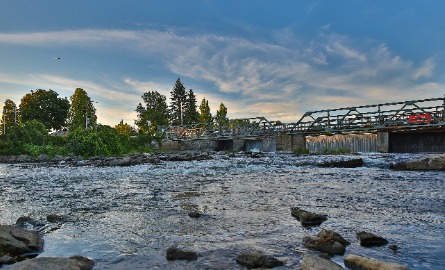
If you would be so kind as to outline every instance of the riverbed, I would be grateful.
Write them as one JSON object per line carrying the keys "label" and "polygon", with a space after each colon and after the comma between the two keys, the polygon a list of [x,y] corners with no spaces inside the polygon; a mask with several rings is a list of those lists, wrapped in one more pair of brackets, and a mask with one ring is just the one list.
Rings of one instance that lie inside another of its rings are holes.
{"label": "riverbed", "polygon": [[[13,225],[19,217],[27,216],[44,221],[48,214],[62,215],[68,218],[60,224],[48,224],[44,235],[45,249],[39,256],[62,256],[83,255],[96,261],[96,269],[246,269],[235,262],[237,254],[244,251],[255,251],[273,256],[283,261],[286,265],[274,269],[294,269],[299,267],[303,253],[309,251],[302,244],[302,237],[317,234],[321,228],[335,230],[352,243],[345,252],[408,265],[412,269],[445,269],[445,172],[410,172],[389,170],[389,163],[425,156],[401,154],[364,154],[345,156],[301,156],[286,154],[262,154],[253,158],[242,153],[233,155],[214,154],[212,160],[198,161],[169,161],[125,167],[88,167],[50,166],[46,164],[0,164],[0,224]],[[328,215],[329,219],[319,227],[305,228],[289,213],[294,206],[313,212]],[[390,244],[399,246],[395,252],[386,246],[369,248],[361,247],[355,235],[358,231],[368,231],[386,238]],[[172,246],[197,251],[199,258],[194,261],[166,261],[165,250]],[[359,168],[323,168],[316,166],[321,162],[359,157],[364,159],[365,165]],[[199,211],[203,216],[194,219],[187,215],[192,211]],[[342,265],[344,256],[334,256],[332,260]]]}

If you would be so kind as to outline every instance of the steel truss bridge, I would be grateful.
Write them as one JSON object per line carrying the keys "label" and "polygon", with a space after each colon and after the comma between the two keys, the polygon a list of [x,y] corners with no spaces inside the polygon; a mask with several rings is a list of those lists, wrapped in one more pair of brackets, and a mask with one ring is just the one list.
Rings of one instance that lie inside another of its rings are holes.
{"label": "steel truss bridge", "polygon": [[171,126],[165,130],[166,138],[174,140],[185,140],[208,139],[222,140],[227,139],[272,136],[279,132],[294,134],[316,135],[325,134],[340,134],[385,131],[441,130],[445,130],[445,97],[441,98],[434,98],[377,104],[312,111],[308,111],[295,123],[282,123],[278,121],[270,121],[263,117],[239,119],[232,119],[220,124],[216,122],[186,126]]}

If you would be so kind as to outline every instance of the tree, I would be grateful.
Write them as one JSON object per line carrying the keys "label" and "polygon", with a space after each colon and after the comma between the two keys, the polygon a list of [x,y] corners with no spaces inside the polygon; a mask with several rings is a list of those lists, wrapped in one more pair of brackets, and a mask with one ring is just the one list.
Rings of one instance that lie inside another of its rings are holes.
{"label": "tree", "polygon": [[215,119],[216,122],[221,126],[227,124],[229,120],[228,121],[227,114],[227,109],[223,103],[221,102],[219,109],[216,114]]}
{"label": "tree", "polygon": [[176,81],[175,85],[171,92],[171,99],[170,108],[171,116],[170,114],[171,124],[174,125],[183,125],[184,123],[184,108],[187,100],[187,96],[185,88],[181,82],[179,77]]}
{"label": "tree", "polygon": [[65,98],[59,98],[57,93],[52,90],[37,89],[37,90],[27,94],[22,99],[19,108],[20,121],[23,123],[30,120],[36,120],[44,124],[47,129],[59,129],[66,125],[66,121],[70,105],[69,101]]}
{"label": "tree", "polygon": [[199,108],[200,109],[199,122],[204,125],[208,123],[212,122],[213,118],[211,114],[209,105],[208,104],[208,99],[207,101],[204,97]]}
{"label": "tree", "polygon": [[189,89],[189,92],[187,93],[187,97],[184,110],[184,124],[189,125],[193,124],[197,124],[199,121],[199,114],[197,110],[196,99],[192,89]]}
{"label": "tree", "polygon": [[74,131],[75,129],[82,128],[94,127],[97,125],[97,121],[96,110],[94,106],[92,101],[85,90],[81,88],[77,88],[74,93],[70,98],[71,102],[71,106],[68,115],[68,126],[70,131]]}
{"label": "tree", "polygon": [[116,131],[121,134],[124,135],[129,136],[135,133],[135,131],[133,127],[132,127],[128,124],[123,122],[123,120],[121,120],[121,122],[117,125],[115,127]]}
{"label": "tree", "polygon": [[1,134],[6,134],[10,128],[18,124],[17,117],[17,109],[16,105],[12,100],[8,99],[7,99],[4,104],[2,112],[3,112],[1,120]]}
{"label": "tree", "polygon": [[135,111],[138,113],[137,120],[135,120],[135,124],[138,126],[140,133],[148,133],[154,137],[159,131],[159,127],[168,125],[169,114],[168,107],[166,101],[166,97],[156,91],[150,91],[143,94],[142,98],[146,106],[143,106],[140,102]]}

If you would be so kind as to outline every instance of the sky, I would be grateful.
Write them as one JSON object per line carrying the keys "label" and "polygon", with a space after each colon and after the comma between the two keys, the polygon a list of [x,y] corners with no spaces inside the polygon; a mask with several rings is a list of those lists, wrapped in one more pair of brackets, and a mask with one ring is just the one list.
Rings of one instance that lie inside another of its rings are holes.
{"label": "sky", "polygon": [[157,91],[170,99],[170,93],[178,77],[187,90],[192,89],[197,97],[198,106],[203,98],[207,99],[214,115],[221,102],[228,108],[228,118],[245,118],[263,116],[269,120],[287,123],[296,122],[307,111],[409,100],[443,97],[445,92],[445,1],[441,0],[254,0],[65,0],[0,0],[0,103],[10,99],[18,105],[24,95],[35,89],[55,90],[61,97],[71,98],[76,88],[83,88],[94,102],[99,123],[114,126],[121,121],[133,125],[137,116],[135,110],[144,92]]}

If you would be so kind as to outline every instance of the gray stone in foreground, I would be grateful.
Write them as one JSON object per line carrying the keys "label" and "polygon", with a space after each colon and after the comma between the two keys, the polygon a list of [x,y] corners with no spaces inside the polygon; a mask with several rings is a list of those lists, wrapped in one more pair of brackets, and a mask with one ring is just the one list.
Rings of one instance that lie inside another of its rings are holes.
{"label": "gray stone in foreground", "polygon": [[169,247],[166,252],[166,256],[167,260],[195,260],[198,258],[198,254],[196,252],[192,251],[190,251],[182,250],[176,247]]}
{"label": "gray stone in foreground", "polygon": [[312,254],[304,254],[303,259],[301,265],[301,270],[343,270],[343,268],[330,260],[327,258]]}
{"label": "gray stone in foreground", "polygon": [[26,253],[40,252],[43,248],[43,240],[38,232],[34,231],[26,230],[21,228],[10,226],[0,225],[0,254],[12,256],[13,257],[25,254]]}
{"label": "gray stone in foreground", "polygon": [[438,155],[436,156],[419,159],[402,162],[394,164],[391,165],[391,168],[397,170],[445,170],[445,156],[443,153],[442,155]]}
{"label": "gray stone in foreground", "polygon": [[344,260],[345,266],[352,270],[407,270],[410,269],[406,266],[401,265],[397,263],[381,261],[352,254],[348,254]]}
{"label": "gray stone in foreground", "polygon": [[281,261],[271,256],[261,254],[253,252],[246,252],[238,255],[236,259],[237,263],[245,266],[251,268],[271,268],[284,265],[284,262]]}
{"label": "gray stone in foreground", "polygon": [[363,232],[358,232],[356,235],[360,242],[360,245],[367,247],[376,246],[380,246],[388,244],[388,241],[384,238],[376,235],[372,233],[361,231]]}
{"label": "gray stone in foreground", "polygon": [[327,216],[325,215],[318,214],[309,212],[301,209],[297,207],[293,207],[292,209],[291,207],[291,215],[297,219],[299,221],[300,221],[303,226],[316,226],[320,225],[325,221],[327,220]]}
{"label": "gray stone in foreground", "polygon": [[95,262],[87,258],[80,256],[74,256],[69,258],[51,257],[41,257],[28,260],[17,263],[4,269],[11,270],[49,270],[53,269],[74,270],[90,270],[94,268]]}

